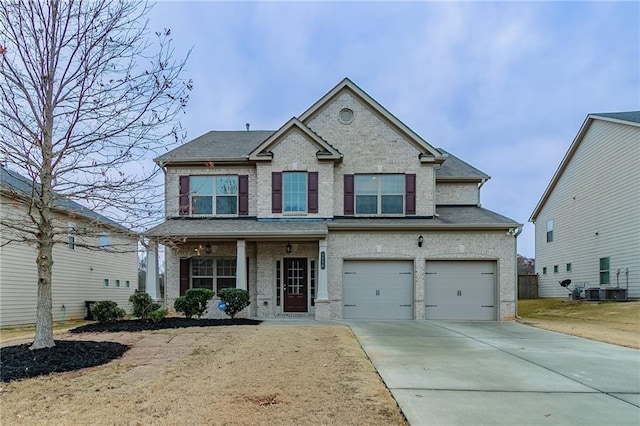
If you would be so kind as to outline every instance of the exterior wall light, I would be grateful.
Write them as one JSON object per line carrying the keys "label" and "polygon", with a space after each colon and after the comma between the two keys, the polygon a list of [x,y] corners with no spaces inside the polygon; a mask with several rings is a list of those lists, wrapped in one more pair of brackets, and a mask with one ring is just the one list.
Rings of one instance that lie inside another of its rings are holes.
{"label": "exterior wall light", "polygon": [[205,245],[205,253],[207,254],[211,254],[212,252],[212,247],[210,243],[209,243]]}
{"label": "exterior wall light", "polygon": [[292,250],[292,247],[290,243],[287,243],[287,244],[285,248],[286,254],[291,254]]}
{"label": "exterior wall light", "polygon": [[418,247],[422,247],[423,245],[424,239],[422,235],[421,234],[418,238]]}

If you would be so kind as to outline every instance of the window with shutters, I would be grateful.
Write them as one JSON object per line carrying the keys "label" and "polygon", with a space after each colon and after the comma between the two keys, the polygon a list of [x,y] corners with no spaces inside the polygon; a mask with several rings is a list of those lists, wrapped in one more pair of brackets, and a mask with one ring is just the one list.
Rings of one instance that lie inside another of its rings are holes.
{"label": "window with shutters", "polygon": [[272,172],[272,213],[279,213],[303,215],[309,213],[318,213],[318,172]]}
{"label": "window with shutters", "polygon": [[238,214],[238,176],[190,176],[190,180],[189,184],[190,190],[190,207],[191,215],[197,215],[234,216]]}
{"label": "window with shutters", "polygon": [[283,175],[283,212],[288,213],[307,213],[307,172],[285,172]]}
{"label": "window with shutters", "polygon": [[404,213],[405,195],[405,175],[397,174],[372,174],[368,175],[355,175],[355,215],[400,215]]}

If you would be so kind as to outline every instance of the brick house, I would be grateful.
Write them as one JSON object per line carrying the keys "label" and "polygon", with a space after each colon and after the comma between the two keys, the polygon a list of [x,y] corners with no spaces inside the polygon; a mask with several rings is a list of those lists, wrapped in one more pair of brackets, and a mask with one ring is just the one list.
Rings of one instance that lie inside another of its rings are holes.
{"label": "brick house", "polygon": [[[249,290],[252,302],[245,315],[261,318],[296,316],[307,316],[319,319],[440,319],[495,320],[511,319],[515,316],[516,288],[516,239],[522,225],[480,206],[480,189],[489,176],[445,151],[430,145],[351,81],[346,78],[304,112],[275,131],[211,131],[155,159],[165,172],[166,220],[146,233],[153,242],[165,245],[166,302],[169,306],[190,287],[208,287],[214,290],[230,286]],[[210,309],[210,315],[221,315],[216,309]]]}

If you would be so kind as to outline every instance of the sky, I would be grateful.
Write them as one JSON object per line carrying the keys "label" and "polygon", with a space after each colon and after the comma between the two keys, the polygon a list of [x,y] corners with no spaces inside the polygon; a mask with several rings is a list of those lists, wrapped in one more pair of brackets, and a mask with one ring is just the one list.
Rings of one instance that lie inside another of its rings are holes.
{"label": "sky", "polygon": [[277,130],[292,117],[300,115],[346,76],[433,146],[443,148],[491,176],[481,191],[481,205],[525,225],[518,239],[518,253],[534,258],[534,225],[528,219],[588,113],[640,110],[640,2],[181,2],[158,2],[148,16],[150,30],[171,28],[176,58],[190,53],[184,75],[195,83],[190,102],[181,120],[189,141],[211,130],[244,130],[247,122],[253,130]]}

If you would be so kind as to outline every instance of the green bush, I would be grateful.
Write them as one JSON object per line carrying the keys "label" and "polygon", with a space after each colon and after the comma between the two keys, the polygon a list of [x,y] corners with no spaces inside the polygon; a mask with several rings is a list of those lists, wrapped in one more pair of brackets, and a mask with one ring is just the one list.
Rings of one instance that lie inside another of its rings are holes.
{"label": "green bush", "polygon": [[194,288],[186,291],[185,296],[179,297],[175,300],[174,305],[175,312],[183,313],[188,319],[196,315],[199,319],[206,313],[208,302],[214,297],[215,292],[209,289],[203,288]]}
{"label": "green bush", "polygon": [[219,291],[219,298],[226,303],[225,313],[233,319],[237,313],[241,311],[245,308],[250,305],[250,296],[247,290],[232,288],[226,288]]}
{"label": "green bush", "polygon": [[91,311],[93,316],[97,321],[102,322],[112,323],[124,318],[126,313],[124,309],[118,307],[117,303],[113,301],[97,301]]}
{"label": "green bush", "polygon": [[156,323],[160,322],[161,320],[167,316],[168,312],[166,309],[158,309],[152,312],[151,311],[150,317],[153,322]]}
{"label": "green bush", "polygon": [[129,297],[129,303],[133,306],[132,312],[133,316],[145,320],[150,319],[151,313],[159,309],[160,309],[160,305],[154,302],[150,296],[145,292],[137,291]]}

